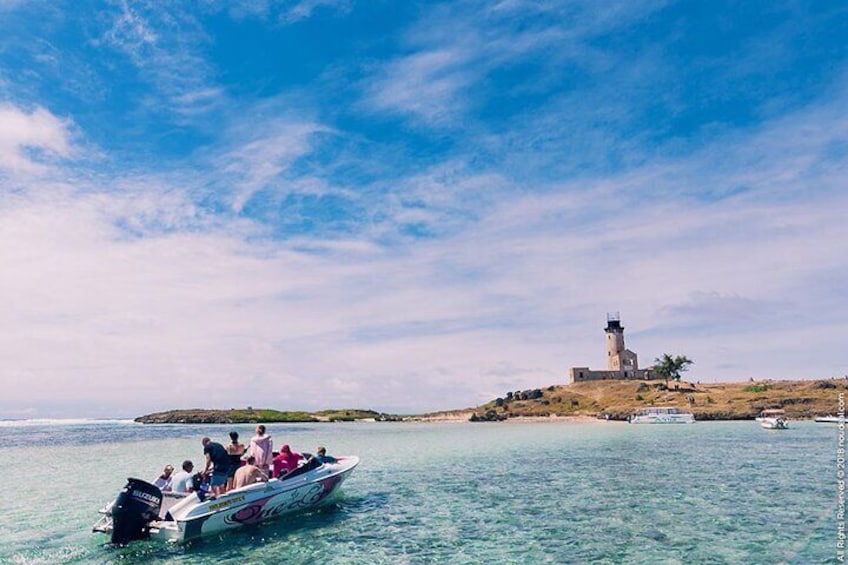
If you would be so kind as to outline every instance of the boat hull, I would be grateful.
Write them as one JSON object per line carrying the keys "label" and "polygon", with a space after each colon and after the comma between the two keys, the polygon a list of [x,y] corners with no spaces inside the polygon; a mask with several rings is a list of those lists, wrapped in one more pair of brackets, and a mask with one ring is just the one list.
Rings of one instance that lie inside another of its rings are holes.
{"label": "boat hull", "polygon": [[765,429],[782,430],[790,428],[788,424],[785,420],[779,418],[757,418],[761,426]]}
{"label": "boat hull", "polygon": [[679,414],[672,416],[635,416],[631,417],[630,422],[632,424],[690,424],[695,423],[694,417],[690,414]]}

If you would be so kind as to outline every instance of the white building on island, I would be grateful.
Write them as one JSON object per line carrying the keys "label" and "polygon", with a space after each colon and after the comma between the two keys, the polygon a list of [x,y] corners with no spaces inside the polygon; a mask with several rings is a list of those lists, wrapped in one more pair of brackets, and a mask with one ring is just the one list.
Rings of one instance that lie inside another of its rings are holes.
{"label": "white building on island", "polygon": [[632,350],[626,349],[623,336],[624,328],[621,324],[619,313],[607,313],[607,325],[605,329],[607,356],[608,361],[606,370],[592,370],[587,367],[572,367],[569,371],[569,383],[596,380],[614,379],[619,380],[631,380],[636,379],[640,380],[656,378],[649,369],[639,369],[637,355]]}

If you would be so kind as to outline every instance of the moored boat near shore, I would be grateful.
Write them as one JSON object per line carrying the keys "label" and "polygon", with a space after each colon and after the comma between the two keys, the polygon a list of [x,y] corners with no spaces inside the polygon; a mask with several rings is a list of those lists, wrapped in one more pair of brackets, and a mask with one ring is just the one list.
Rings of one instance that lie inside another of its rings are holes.
{"label": "moored boat near shore", "polygon": [[784,430],[790,428],[784,410],[780,409],[768,409],[762,411],[756,419],[764,429],[769,429]]}
{"label": "moored boat near shore", "polygon": [[694,415],[683,411],[675,407],[650,407],[630,416],[627,420],[632,424],[666,424],[689,423],[695,423]]}

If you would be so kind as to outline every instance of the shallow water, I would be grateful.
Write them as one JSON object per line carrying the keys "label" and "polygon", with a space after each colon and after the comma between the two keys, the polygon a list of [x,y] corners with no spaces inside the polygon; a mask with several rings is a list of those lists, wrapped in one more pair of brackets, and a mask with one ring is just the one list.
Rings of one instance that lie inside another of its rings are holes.
{"label": "shallow water", "polygon": [[633,426],[625,424],[498,423],[494,424],[353,423],[268,426],[277,446],[284,442],[306,452],[325,444],[331,454],[358,454],[363,461],[345,485],[342,502],[317,513],[274,521],[185,545],[140,542],[118,550],[107,545],[105,536],[89,533],[99,507],[114,497],[129,475],[153,479],[167,462],[178,465],[185,457],[202,462],[200,440],[205,434],[223,442],[231,428],[249,438],[252,426],[145,426],[128,422],[1,423],[6,440],[0,451],[0,485],[0,563],[252,563],[393,564],[454,563],[836,563],[836,427],[802,422],[787,431],[765,431],[753,422],[721,422],[671,426]]}

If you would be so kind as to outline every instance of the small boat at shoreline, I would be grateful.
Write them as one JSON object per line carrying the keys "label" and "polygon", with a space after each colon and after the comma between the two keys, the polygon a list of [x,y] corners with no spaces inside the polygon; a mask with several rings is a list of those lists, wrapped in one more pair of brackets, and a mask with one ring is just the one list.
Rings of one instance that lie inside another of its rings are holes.
{"label": "small boat at shoreline", "polygon": [[154,485],[140,479],[130,478],[115,500],[100,511],[103,516],[93,527],[92,531],[110,535],[112,543],[122,545],[134,540],[147,539],[181,542],[263,521],[287,514],[312,510],[329,504],[337,499],[342,483],[359,463],[359,458],[355,456],[336,457],[336,462],[320,462],[314,458],[284,477],[256,483],[217,496],[207,495],[202,491],[183,494],[162,491]]}
{"label": "small boat at shoreline", "polygon": [[[840,421],[840,417],[836,416],[823,416],[815,418],[815,422],[820,423],[834,423],[838,424]],[[844,417],[843,419],[842,421],[844,421]]]}
{"label": "small boat at shoreline", "polygon": [[695,423],[694,415],[683,411],[675,407],[650,407],[628,417],[629,424],[667,424],[690,423]]}
{"label": "small boat at shoreline", "polygon": [[761,427],[767,429],[784,430],[789,428],[788,420],[785,415],[785,411],[781,409],[769,409],[761,411],[760,415],[756,419],[756,421],[760,422]]}

